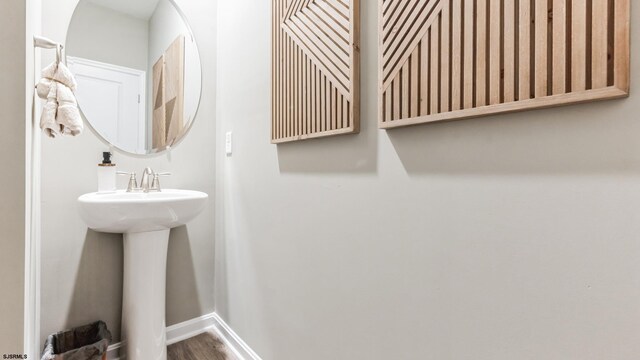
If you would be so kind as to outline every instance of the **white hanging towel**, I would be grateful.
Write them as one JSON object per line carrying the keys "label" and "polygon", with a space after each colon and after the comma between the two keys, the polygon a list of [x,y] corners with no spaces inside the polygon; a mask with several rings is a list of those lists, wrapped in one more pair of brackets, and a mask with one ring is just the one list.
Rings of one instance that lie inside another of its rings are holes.
{"label": "white hanging towel", "polygon": [[79,111],[74,93],[77,87],[77,84],[70,70],[61,62],[56,61],[42,70],[42,78],[36,86],[38,96],[46,100],[41,117],[40,127],[48,136],[53,137],[60,135],[70,135],[75,136],[81,134],[83,130],[83,122]]}

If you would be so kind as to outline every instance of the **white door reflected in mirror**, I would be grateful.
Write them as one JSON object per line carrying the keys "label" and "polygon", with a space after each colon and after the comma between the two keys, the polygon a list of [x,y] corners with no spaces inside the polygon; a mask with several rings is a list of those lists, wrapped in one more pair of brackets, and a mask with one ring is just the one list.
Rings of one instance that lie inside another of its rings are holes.
{"label": "white door reflected in mirror", "polygon": [[201,65],[198,50],[192,33],[184,17],[174,2],[170,0],[80,0],[73,15],[69,28],[66,46],[67,63],[76,77],[79,84],[76,94],[81,111],[85,119],[100,137],[110,144],[123,151],[136,154],[156,153],[176,144],[185,136],[193,122],[199,104],[201,88]]}
{"label": "white door reflected in mirror", "polygon": [[78,102],[82,104],[83,111],[87,114],[91,114],[91,123],[94,129],[118,148],[132,150],[137,153],[146,153],[146,136],[145,132],[146,110],[145,106],[146,102],[146,75],[144,71],[68,56],[67,61],[70,69],[75,75],[79,90],[76,95]]}

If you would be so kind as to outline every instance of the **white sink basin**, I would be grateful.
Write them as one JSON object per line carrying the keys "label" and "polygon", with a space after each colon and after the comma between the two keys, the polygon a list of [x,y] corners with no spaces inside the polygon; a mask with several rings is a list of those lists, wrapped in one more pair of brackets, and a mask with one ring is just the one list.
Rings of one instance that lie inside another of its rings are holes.
{"label": "white sink basin", "polygon": [[79,197],[80,213],[88,227],[97,231],[113,233],[130,233],[154,231],[169,229],[185,224],[197,216],[204,208],[208,195],[202,192],[185,190],[163,189],[162,192],[137,193],[128,193],[123,190],[112,193],[89,193]]}
{"label": "white sink basin", "polygon": [[129,193],[122,191],[107,194],[91,193],[83,195],[78,198],[81,216],[89,228],[102,232],[123,233],[124,263],[123,290],[122,335],[126,348],[126,359],[131,360],[167,360],[165,315],[166,261],[170,229],[185,224],[197,216],[204,208],[208,195],[204,193],[195,191],[163,189],[162,192],[138,193]]}

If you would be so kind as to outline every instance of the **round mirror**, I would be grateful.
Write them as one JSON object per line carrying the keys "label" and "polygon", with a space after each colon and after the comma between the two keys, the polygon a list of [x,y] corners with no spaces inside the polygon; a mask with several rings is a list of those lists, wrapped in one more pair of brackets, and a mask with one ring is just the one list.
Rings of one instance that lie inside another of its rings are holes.
{"label": "round mirror", "polygon": [[199,54],[193,35],[185,18],[175,3],[170,0],[80,0],[71,19],[66,42],[66,61],[78,84],[76,95],[80,109],[86,122],[108,143],[126,152],[136,154],[152,154],[176,145],[186,134],[192,124],[199,104],[201,88],[201,66]]}

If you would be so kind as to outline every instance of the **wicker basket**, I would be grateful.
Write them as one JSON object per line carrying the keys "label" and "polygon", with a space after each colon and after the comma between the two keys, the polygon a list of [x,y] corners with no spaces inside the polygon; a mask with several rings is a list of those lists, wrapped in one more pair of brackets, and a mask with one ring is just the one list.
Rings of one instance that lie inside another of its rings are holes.
{"label": "wicker basket", "polygon": [[107,348],[112,339],[112,337],[105,323],[101,321],[98,321],[93,323],[50,335],[47,339],[42,353],[41,360],[107,360]]}

